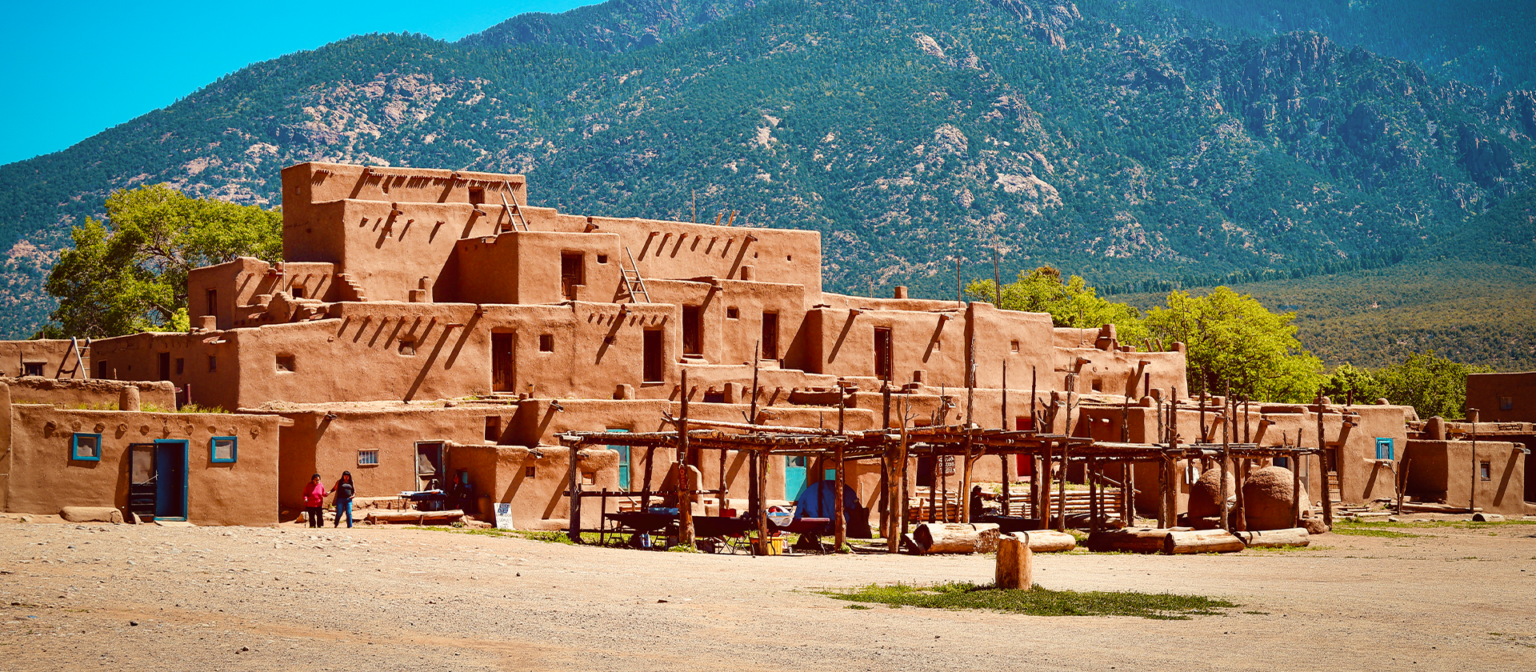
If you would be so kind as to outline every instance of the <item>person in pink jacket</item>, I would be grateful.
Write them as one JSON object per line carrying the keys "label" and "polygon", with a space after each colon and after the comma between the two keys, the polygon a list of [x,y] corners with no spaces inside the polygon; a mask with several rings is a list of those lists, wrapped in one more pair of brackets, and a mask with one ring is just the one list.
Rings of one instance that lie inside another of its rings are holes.
{"label": "person in pink jacket", "polygon": [[308,526],[312,528],[323,528],[323,505],[327,492],[321,480],[321,474],[315,473],[306,488],[304,494],[304,503],[308,517]]}

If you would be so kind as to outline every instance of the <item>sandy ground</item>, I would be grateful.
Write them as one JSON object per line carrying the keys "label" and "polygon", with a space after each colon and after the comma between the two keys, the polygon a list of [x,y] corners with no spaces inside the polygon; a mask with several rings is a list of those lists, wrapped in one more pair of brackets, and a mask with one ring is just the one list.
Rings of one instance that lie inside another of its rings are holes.
{"label": "sandy ground", "polygon": [[1185,557],[1114,555],[1036,555],[1036,583],[1056,589],[1169,591],[1227,598],[1243,605],[1225,615],[1166,622],[1126,617],[1045,617],[878,606],[857,611],[814,591],[880,582],[991,581],[990,557],[818,556],[759,558],[602,549],[426,530],[393,529],[218,528],[0,523],[0,670],[469,670],[834,669],[838,670],[1019,669],[1536,669],[1536,524],[1477,530],[1437,529],[1409,539],[1327,535],[1315,538],[1316,550]]}

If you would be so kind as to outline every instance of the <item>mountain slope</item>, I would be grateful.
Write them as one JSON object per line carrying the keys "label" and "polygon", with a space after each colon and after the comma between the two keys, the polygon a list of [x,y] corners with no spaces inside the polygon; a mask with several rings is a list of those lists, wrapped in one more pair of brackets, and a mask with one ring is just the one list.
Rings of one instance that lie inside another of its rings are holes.
{"label": "mountain slope", "polygon": [[[1491,98],[1479,89],[1427,75],[1421,67],[1338,46],[1314,32],[1259,39],[1239,37],[1160,2],[844,2],[678,2],[618,2],[496,29],[454,45],[415,36],[368,35],[251,66],[179,102],[52,155],[0,167],[0,249],[9,249],[0,296],[4,333],[23,335],[46,314],[38,279],[72,223],[98,210],[107,190],[163,180],[197,195],[277,205],[279,168],[305,159],[526,172],[533,203],[581,212],[688,219],[696,195],[700,220],[737,209],[739,224],[822,230],[828,289],[865,292],[905,283],[918,295],[949,295],[955,258],[989,262],[993,245],[1005,249],[1005,273],[1051,261],[1097,281],[1262,267],[1301,268],[1434,240],[1507,195],[1532,186],[1536,118],[1527,118],[1531,94]],[[538,40],[514,37],[535,22],[545,31]]]}

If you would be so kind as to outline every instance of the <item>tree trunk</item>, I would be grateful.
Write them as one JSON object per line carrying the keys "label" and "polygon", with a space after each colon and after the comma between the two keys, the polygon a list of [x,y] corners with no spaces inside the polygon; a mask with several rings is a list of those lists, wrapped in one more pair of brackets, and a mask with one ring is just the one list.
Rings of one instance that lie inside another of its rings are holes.
{"label": "tree trunk", "polygon": [[1165,539],[1170,533],[1168,529],[1154,528],[1128,528],[1117,530],[1106,530],[1090,535],[1087,545],[1090,550],[1097,552],[1120,551],[1138,553],[1157,553],[1162,551]]}
{"label": "tree trunk", "polygon": [[1076,539],[1073,535],[1052,530],[1035,530],[1016,534],[1025,534],[1031,551],[1035,553],[1050,552],[1062,552],[1074,550],[1077,544]]}
{"label": "tree trunk", "polygon": [[1032,586],[1032,553],[1030,545],[1021,535],[1010,534],[999,538],[996,562],[995,579],[996,587],[1000,589],[1021,590],[1030,590]]}
{"label": "tree trunk", "polygon": [[1255,531],[1246,531],[1238,532],[1236,536],[1243,541],[1247,547],[1259,547],[1263,548],[1297,546],[1307,546],[1310,542],[1310,536],[1305,528],[1290,528],[1277,530]]}
{"label": "tree trunk", "polygon": [[1243,541],[1226,530],[1212,530],[1170,531],[1163,542],[1162,552],[1166,554],[1190,554],[1215,552],[1219,553],[1243,551],[1244,547]]}

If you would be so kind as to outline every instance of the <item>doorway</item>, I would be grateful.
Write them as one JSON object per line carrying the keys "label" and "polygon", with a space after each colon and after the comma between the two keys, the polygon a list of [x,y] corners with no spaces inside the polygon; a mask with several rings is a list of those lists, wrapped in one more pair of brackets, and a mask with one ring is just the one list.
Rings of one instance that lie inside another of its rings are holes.
{"label": "doorway", "polygon": [[778,312],[764,312],[762,316],[762,350],[761,359],[777,360],[779,356],[779,347],[778,343],[779,327]]}
{"label": "doorway", "polygon": [[876,378],[887,381],[891,380],[892,358],[891,348],[892,344],[891,328],[874,328],[874,365]]}
{"label": "doorway", "polygon": [[417,442],[416,447],[416,460],[417,490],[445,489],[443,466],[443,458],[444,444],[440,442]]}
{"label": "doorway", "polygon": [[[617,489],[623,491],[629,491],[631,487],[631,468],[630,447],[626,445],[608,445],[608,449],[616,451],[619,455],[618,466],[619,477]],[[630,429],[616,428],[609,428],[605,431],[612,433],[628,433]]]}
{"label": "doorway", "polygon": [[160,352],[158,355],[158,366],[159,380],[163,381],[167,381],[171,380],[171,375],[170,352]]}
{"label": "doorway", "polygon": [[502,392],[514,391],[515,375],[515,332],[492,332],[492,375],[493,391]]}
{"label": "doorway", "polygon": [[664,382],[665,369],[664,364],[663,331],[659,329],[646,329],[643,333],[643,383],[657,383]]}
{"label": "doorway", "polygon": [[702,356],[702,342],[700,306],[683,306],[683,355],[688,356]]}
{"label": "doorway", "polygon": [[566,300],[577,301],[577,287],[585,284],[584,279],[584,258],[582,253],[576,252],[561,253],[561,277],[562,295]]}
{"label": "doorway", "polygon": [[785,500],[795,501],[806,486],[808,466],[808,458],[804,456],[787,456],[785,464]]}
{"label": "doorway", "polygon": [[149,519],[187,520],[187,466],[189,443],[185,440],[158,440],[151,444],[130,444],[130,474],[129,507],[131,511]]}

